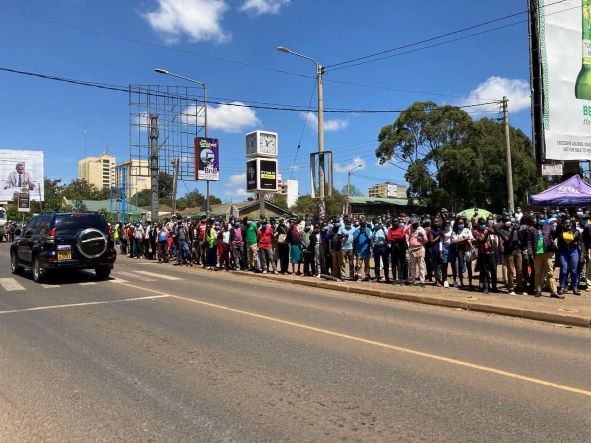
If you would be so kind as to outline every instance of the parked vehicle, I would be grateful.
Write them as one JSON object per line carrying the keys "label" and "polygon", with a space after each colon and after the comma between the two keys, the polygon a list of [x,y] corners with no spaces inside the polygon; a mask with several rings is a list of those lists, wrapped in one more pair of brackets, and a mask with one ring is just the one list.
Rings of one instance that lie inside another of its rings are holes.
{"label": "parked vehicle", "polygon": [[15,238],[10,247],[11,269],[14,274],[21,273],[25,267],[32,268],[34,281],[40,282],[51,272],[76,269],[94,269],[99,280],[108,278],[116,260],[116,253],[112,233],[108,224],[100,214],[95,212],[77,212],[57,213],[53,212],[36,215],[28,222],[22,230],[15,231]]}

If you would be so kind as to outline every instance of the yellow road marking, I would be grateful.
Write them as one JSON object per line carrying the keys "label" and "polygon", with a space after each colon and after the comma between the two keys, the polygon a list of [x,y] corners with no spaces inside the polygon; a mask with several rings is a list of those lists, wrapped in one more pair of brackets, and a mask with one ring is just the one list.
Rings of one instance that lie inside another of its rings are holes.
{"label": "yellow road marking", "polygon": [[155,293],[177,299],[247,316],[297,328],[332,336],[391,350],[447,363],[453,365],[465,367],[513,379],[553,388],[590,397],[591,397],[591,391],[552,382],[511,372],[472,363],[456,359],[420,351],[351,335],[290,321],[255,313],[195,299],[169,294],[160,291],[125,283],[122,283],[122,285]]}

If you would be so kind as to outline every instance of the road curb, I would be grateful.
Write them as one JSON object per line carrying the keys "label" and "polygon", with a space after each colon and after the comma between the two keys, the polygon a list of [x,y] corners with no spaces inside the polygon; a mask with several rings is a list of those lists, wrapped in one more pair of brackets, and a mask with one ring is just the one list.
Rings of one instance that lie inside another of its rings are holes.
{"label": "road curb", "polygon": [[271,275],[244,273],[240,275],[266,280],[282,282],[297,285],[357,294],[366,295],[442,307],[452,308],[498,315],[514,317],[564,325],[591,328],[591,317],[587,317],[527,309],[492,305],[465,300],[455,300],[426,295],[418,295],[375,289],[347,286],[342,286],[337,283],[311,280],[303,280],[278,278]]}

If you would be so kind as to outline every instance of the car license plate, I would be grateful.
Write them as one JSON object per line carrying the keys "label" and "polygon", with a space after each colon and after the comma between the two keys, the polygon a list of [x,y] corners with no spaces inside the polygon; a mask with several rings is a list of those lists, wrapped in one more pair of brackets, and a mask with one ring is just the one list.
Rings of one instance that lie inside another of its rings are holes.
{"label": "car license plate", "polygon": [[71,260],[72,258],[71,250],[65,250],[63,251],[57,251],[58,259],[59,260]]}

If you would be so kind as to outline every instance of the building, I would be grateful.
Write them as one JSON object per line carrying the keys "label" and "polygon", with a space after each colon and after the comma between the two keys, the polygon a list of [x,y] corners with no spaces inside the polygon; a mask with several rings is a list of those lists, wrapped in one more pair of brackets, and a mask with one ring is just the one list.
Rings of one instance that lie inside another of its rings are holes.
{"label": "building", "polygon": [[115,172],[116,158],[108,154],[108,150],[96,157],[87,157],[78,161],[78,178],[84,180],[100,189],[103,188],[110,188],[115,186],[116,182]]}
{"label": "building", "polygon": [[386,182],[384,183],[377,184],[368,189],[370,190],[368,192],[369,197],[382,198],[386,198],[407,199],[407,188],[404,186],[390,182]]}
{"label": "building", "polygon": [[404,199],[394,198],[362,197],[351,196],[349,200],[349,204],[351,208],[351,214],[354,216],[364,215],[365,217],[370,219],[374,217],[385,216],[397,216],[402,212],[406,212],[409,201],[405,197]]}
{"label": "building", "polygon": [[282,180],[281,174],[278,174],[277,187],[276,194],[281,194],[286,196],[286,202],[289,208],[293,207],[296,203],[299,197],[299,181],[290,179],[286,180]]}
{"label": "building", "polygon": [[129,199],[142,190],[151,189],[149,171],[149,160],[135,160],[119,163],[116,168],[116,186],[118,189],[122,189],[124,185],[123,174],[125,174],[125,186],[127,199]]}

